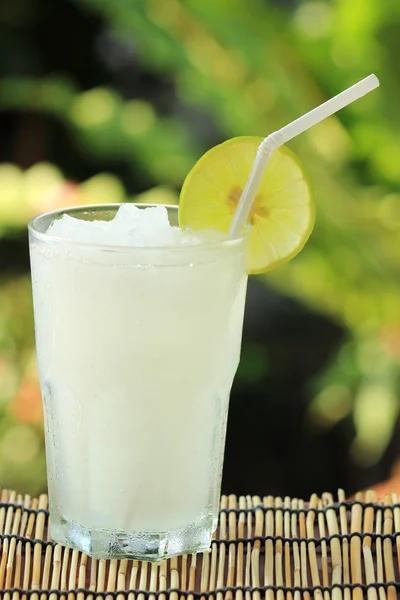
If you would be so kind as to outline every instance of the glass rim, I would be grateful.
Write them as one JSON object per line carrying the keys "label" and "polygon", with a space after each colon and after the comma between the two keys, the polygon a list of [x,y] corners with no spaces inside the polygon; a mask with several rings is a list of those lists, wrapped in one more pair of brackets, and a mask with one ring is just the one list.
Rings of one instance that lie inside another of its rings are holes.
{"label": "glass rim", "polygon": [[[75,247],[90,248],[100,250],[122,252],[164,252],[168,251],[179,252],[190,252],[215,249],[235,246],[241,244],[247,237],[251,227],[247,225],[243,234],[232,239],[228,238],[220,241],[189,244],[153,246],[139,245],[131,246],[102,243],[86,242],[69,238],[52,235],[42,231],[36,225],[44,218],[55,217],[75,211],[84,211],[107,210],[117,209],[122,205],[127,203],[123,203],[97,204],[81,205],[66,207],[44,212],[37,215],[30,220],[28,224],[28,231],[37,239],[48,243],[59,244],[67,244]],[[178,205],[172,205],[152,203],[128,203],[141,208],[148,208],[152,207],[163,206],[168,210],[178,211]]]}

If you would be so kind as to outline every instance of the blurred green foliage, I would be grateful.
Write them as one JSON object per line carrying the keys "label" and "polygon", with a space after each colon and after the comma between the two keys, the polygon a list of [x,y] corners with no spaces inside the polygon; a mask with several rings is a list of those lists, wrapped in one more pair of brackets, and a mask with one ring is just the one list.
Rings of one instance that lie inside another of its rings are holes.
{"label": "blurred green foliage", "polygon": [[[285,3],[256,0],[216,0],[207,3],[194,0],[74,0],[78,9],[100,20],[119,51],[125,47],[148,72],[170,81],[176,100],[167,112],[137,92],[128,97],[105,81],[103,86],[80,90],[72,73],[50,73],[33,76],[6,74],[0,79],[0,111],[36,113],[56,118],[84,160],[98,163],[100,173],[104,159],[117,159],[145,173],[153,188],[138,200],[174,203],[185,175],[209,145],[209,127],[217,141],[239,135],[267,135],[373,71],[381,78],[381,88],[290,143],[307,167],[317,205],[317,221],[313,237],[299,257],[265,277],[271,285],[342,324],[348,332],[347,342],[314,386],[310,417],[321,426],[331,426],[352,412],[357,432],[352,449],[352,459],[366,465],[379,459],[392,434],[399,411],[400,316],[400,156],[398,106],[400,75],[396,64],[400,29],[400,4],[395,0],[322,0]],[[13,473],[5,483],[34,490],[43,486],[41,429],[33,362],[33,342],[29,284],[26,278],[3,277],[0,300],[0,384],[1,414],[0,477]],[[77,184],[63,174],[63,165],[44,162],[23,170],[11,162],[0,165],[0,234],[21,230],[33,214],[50,208],[81,203],[123,201],[134,196],[115,175],[103,173]],[[265,370],[262,356],[242,370],[244,379],[252,379]],[[28,450],[14,459],[9,449],[16,440]],[[3,6],[0,17],[6,23],[12,19]],[[117,51],[114,61],[123,60]]]}

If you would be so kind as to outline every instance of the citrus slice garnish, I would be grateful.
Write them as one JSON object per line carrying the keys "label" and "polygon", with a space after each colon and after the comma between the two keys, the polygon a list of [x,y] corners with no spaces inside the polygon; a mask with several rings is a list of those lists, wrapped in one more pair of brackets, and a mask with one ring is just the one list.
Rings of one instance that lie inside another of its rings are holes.
{"label": "citrus slice garnish", "polygon": [[[314,225],[315,211],[307,178],[296,156],[285,147],[279,147],[271,156],[247,220],[250,226],[248,258],[248,273],[265,272],[291,259],[301,250],[311,234]],[[227,233],[243,189],[248,177],[259,146],[263,139],[258,137],[238,137],[229,140],[213,148],[203,155],[186,177],[180,196],[179,209],[179,222],[181,227],[194,230],[205,229],[216,229]]]}

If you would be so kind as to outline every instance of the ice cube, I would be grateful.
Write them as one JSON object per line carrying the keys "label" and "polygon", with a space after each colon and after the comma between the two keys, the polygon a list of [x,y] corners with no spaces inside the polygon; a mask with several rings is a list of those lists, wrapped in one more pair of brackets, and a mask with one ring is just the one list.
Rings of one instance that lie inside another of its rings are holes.
{"label": "ice cube", "polygon": [[150,207],[146,208],[138,208],[132,204],[126,203],[121,206],[113,220],[112,231],[118,231],[123,235],[129,235],[127,243],[133,246],[155,246],[167,244],[172,244],[169,240],[171,227],[169,222],[167,209],[163,206]]}
{"label": "ice cube", "polygon": [[48,234],[56,237],[81,242],[97,244],[111,244],[115,245],[124,243],[121,239],[120,232],[112,231],[111,221],[103,221],[97,220],[93,221],[89,221],[72,217],[68,215],[64,215],[59,219],[55,220],[49,227],[47,231]]}
{"label": "ice cube", "polygon": [[117,226],[121,226],[126,231],[132,228],[140,217],[140,213],[142,212],[142,209],[136,208],[138,207],[130,203],[125,203],[121,205],[112,221],[113,227]]}
{"label": "ice cube", "polygon": [[151,235],[153,231],[158,230],[158,231],[162,230],[169,231],[171,227],[169,222],[167,209],[164,206],[160,205],[161,206],[149,207],[146,209],[140,209],[139,211],[140,213],[138,222],[138,226],[142,232],[145,232]]}
{"label": "ice cube", "polygon": [[93,223],[90,223],[81,219],[74,218],[66,214],[64,214],[61,218],[52,222],[47,231],[48,234],[56,237],[72,239],[73,240],[90,240],[94,232],[96,236],[98,230]]}
{"label": "ice cube", "polygon": [[171,244],[170,237],[171,225],[170,227],[167,209],[163,206],[150,207],[146,208],[137,208],[129,204],[121,206],[114,220],[118,222],[118,226],[123,224],[124,230],[128,232],[130,236],[130,244],[134,246],[147,246],[151,247]]}

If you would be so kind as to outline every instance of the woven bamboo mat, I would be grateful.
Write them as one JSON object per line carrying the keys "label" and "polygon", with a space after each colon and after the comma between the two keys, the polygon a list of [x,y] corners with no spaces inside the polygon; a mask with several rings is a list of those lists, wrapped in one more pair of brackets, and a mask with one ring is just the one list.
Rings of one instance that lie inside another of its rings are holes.
{"label": "woven bamboo mat", "polygon": [[400,594],[400,506],[397,494],[385,497],[384,502],[375,502],[374,491],[356,495],[355,502],[347,502],[341,490],[336,500],[329,494],[311,497],[310,502],[287,498],[222,496],[220,522],[210,553],[177,558],[157,564],[123,560],[117,561],[93,560],[83,554],[62,547],[49,540],[48,529],[47,495],[34,498],[3,490],[0,496],[0,596],[6,600],[29,598],[37,600],[82,600],[100,598],[128,600],[205,600],[209,598],[216,600],[295,600],[315,598],[319,600],[362,600],[392,600]]}

